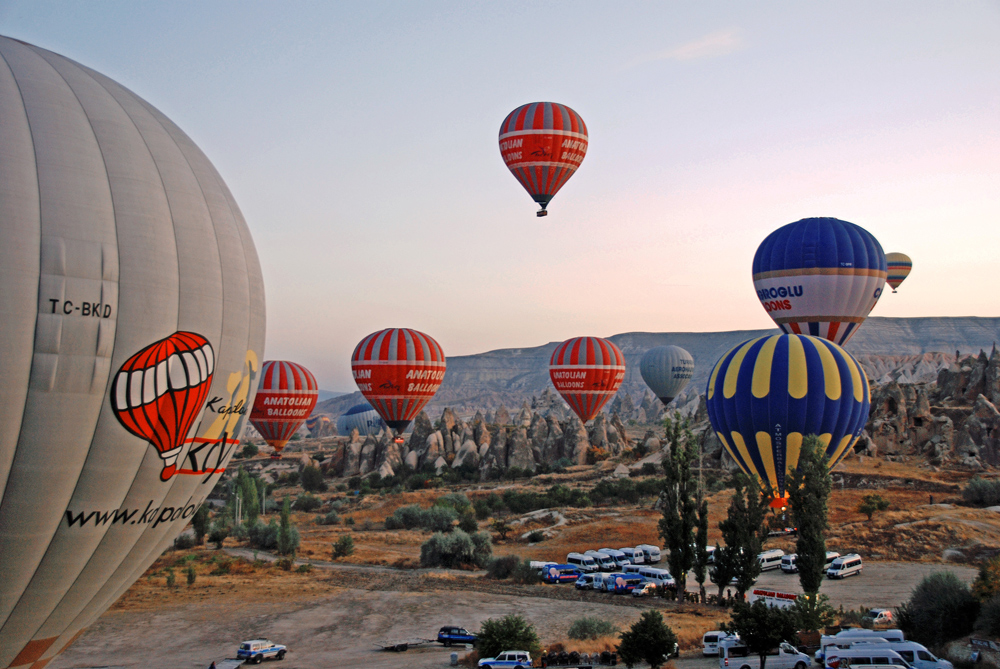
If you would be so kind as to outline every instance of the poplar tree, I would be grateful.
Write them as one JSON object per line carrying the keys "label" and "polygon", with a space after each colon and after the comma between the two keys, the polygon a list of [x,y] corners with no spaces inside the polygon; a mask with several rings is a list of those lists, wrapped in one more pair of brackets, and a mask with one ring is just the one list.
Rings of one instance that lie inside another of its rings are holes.
{"label": "poplar tree", "polygon": [[665,437],[670,446],[670,451],[663,461],[665,476],[664,487],[661,498],[663,502],[662,518],[659,522],[659,533],[669,551],[668,563],[670,573],[675,582],[679,600],[683,600],[686,589],[687,572],[694,566],[696,556],[694,531],[697,520],[697,511],[694,497],[696,483],[692,477],[691,464],[696,456],[697,446],[687,420],[682,421],[679,413],[675,413],[674,418],[665,418]]}
{"label": "poplar tree", "polygon": [[[721,555],[716,558],[717,565],[721,557],[725,567],[731,569],[730,575],[736,579],[735,587],[738,599],[742,600],[746,591],[752,586],[761,571],[758,556],[761,551],[768,532],[765,522],[768,502],[762,491],[756,478],[751,478],[738,471],[733,479],[735,489],[730,502],[726,519],[718,523],[726,545]],[[728,581],[719,581],[721,595],[722,589]]]}
{"label": "poplar tree", "polygon": [[824,532],[828,529],[828,501],[832,487],[832,481],[823,444],[815,435],[809,435],[803,440],[796,469],[792,471],[787,487],[792,521],[798,530],[796,545],[796,565],[799,571],[799,580],[806,597],[814,602],[823,581],[826,551]]}

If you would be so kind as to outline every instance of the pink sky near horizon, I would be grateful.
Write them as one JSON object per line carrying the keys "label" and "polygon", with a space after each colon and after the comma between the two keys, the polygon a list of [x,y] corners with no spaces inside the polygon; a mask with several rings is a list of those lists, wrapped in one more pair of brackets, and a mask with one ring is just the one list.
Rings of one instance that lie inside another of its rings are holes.
{"label": "pink sky near horizon", "polygon": [[[413,326],[437,338],[448,356],[543,344],[577,335],[765,328],[773,325],[754,294],[749,270],[754,251],[770,230],[803,217],[835,216],[864,226],[890,251],[907,252],[915,270],[897,294],[886,293],[874,316],[999,316],[1000,295],[991,289],[1000,236],[1000,6],[993,2],[806,5],[782,2],[752,8],[743,4],[463,3],[375,4],[188,2],[159,6],[106,1],[68,7],[60,3],[16,1],[0,5],[0,33],[47,47],[117,79],[166,113],[202,147],[231,187],[254,234],[265,275],[268,303],[267,359],[293,359],[311,368],[324,388],[353,391],[348,359],[358,339],[385,326]],[[499,123],[512,108],[538,98],[564,102],[583,115],[590,131],[590,149],[579,171],[553,201],[545,220],[503,165],[495,142]]]}

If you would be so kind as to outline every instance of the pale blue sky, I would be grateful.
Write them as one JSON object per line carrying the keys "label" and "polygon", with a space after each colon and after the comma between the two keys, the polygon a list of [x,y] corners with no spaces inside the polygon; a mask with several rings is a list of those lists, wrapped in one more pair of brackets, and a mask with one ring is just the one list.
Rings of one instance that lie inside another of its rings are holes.
{"label": "pale blue sky", "polygon": [[[866,226],[888,250],[910,253],[916,269],[897,295],[886,294],[873,316],[1000,315],[1000,294],[994,287],[1000,232],[1000,10],[998,2],[678,3],[60,2],[0,0],[0,32],[69,56],[123,83],[167,114],[201,146],[229,183],[253,232],[264,268],[268,301],[267,357],[297,360],[313,369],[324,388],[350,390],[349,355],[360,337],[387,326],[415,327],[437,338],[449,356],[538,344],[584,334],[604,336],[627,331],[699,331],[766,327],[771,324],[751,288],[750,263],[757,244],[774,228],[806,216],[835,216]],[[554,200],[544,220],[500,160],[496,139],[499,123],[514,106],[548,99],[571,105],[588,123],[591,147],[580,170]]]}

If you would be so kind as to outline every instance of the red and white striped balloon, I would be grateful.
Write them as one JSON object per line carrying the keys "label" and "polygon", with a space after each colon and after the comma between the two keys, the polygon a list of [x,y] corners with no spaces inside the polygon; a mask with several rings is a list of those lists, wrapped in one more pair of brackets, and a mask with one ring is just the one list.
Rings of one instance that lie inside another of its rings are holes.
{"label": "red and white striped balloon", "polygon": [[442,382],[446,371],[446,359],[441,347],[433,338],[416,330],[404,328],[390,328],[368,335],[358,344],[352,356],[352,370],[357,385],[364,396],[382,417],[386,424],[401,433],[436,393]]}
{"label": "red and white striped balloon", "polygon": [[626,367],[624,355],[616,345],[609,341],[596,337],[577,337],[568,340],[557,346],[550,359],[549,372],[553,385],[584,423],[595,417],[603,407],[615,394],[623,381]]}
{"label": "red and white striped balloon", "polygon": [[318,400],[318,385],[312,373],[300,364],[287,361],[267,361],[262,365],[261,379],[251,415],[249,420],[275,452],[275,457],[280,457],[281,452],[287,443],[312,412]]}

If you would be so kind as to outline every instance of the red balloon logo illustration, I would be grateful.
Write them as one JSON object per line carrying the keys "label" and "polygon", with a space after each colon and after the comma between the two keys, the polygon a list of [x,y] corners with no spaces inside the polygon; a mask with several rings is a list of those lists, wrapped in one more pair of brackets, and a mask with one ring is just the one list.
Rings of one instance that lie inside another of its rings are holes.
{"label": "red balloon logo illustration", "polygon": [[206,401],[214,371],[215,361],[213,348],[206,338],[196,333],[179,331],[144,348],[126,361],[113,379],[110,399],[113,410],[120,423],[131,433],[151,443],[164,461],[161,479],[167,482],[176,472],[176,464],[187,435]]}

